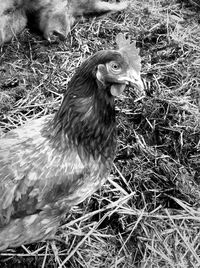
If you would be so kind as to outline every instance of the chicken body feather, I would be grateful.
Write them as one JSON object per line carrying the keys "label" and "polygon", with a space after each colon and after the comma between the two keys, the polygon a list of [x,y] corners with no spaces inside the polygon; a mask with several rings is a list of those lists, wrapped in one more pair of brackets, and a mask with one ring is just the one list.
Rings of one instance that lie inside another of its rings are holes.
{"label": "chicken body feather", "polygon": [[[96,153],[92,155],[77,141],[77,145],[62,131],[55,135],[52,130],[53,116],[46,116],[39,119],[33,120],[27,124],[7,134],[1,142],[0,148],[0,179],[1,177],[0,190],[0,250],[8,246],[18,246],[23,243],[28,243],[38,241],[38,234],[43,239],[50,234],[55,232],[60,221],[62,215],[67,212],[70,207],[81,202],[99,188],[106,178],[110,163],[113,155],[106,159]],[[94,145],[95,142],[88,132],[85,132],[85,136],[89,135],[84,142],[88,142]],[[17,235],[16,242],[13,245],[13,234]],[[71,125],[71,131],[77,132],[75,126]],[[98,133],[96,133],[97,141],[99,138]],[[48,227],[48,221],[51,226]],[[80,110],[80,106],[76,107]],[[8,240],[8,245],[5,241]],[[88,118],[90,116],[84,115]]]}
{"label": "chicken body feather", "polygon": [[[122,82],[119,77],[123,76],[131,69],[121,53],[114,51],[101,51],[90,57],[78,68],[68,85],[61,107],[55,115],[50,115],[29,121],[24,125],[5,134],[0,141],[0,250],[50,238],[54,235],[61,219],[72,206],[81,202],[99,188],[106,178],[108,174],[114,158],[116,146],[116,135],[114,101],[110,88],[118,83],[118,88],[127,81]],[[115,60],[121,67],[121,76],[112,75],[106,65]]]}

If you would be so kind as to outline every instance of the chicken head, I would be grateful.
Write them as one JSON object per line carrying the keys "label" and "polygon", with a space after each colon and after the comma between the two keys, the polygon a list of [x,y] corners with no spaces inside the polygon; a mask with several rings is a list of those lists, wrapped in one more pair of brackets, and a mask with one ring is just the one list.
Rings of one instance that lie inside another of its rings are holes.
{"label": "chicken head", "polygon": [[110,85],[110,91],[111,95],[115,96],[119,96],[126,87],[129,86],[135,88],[137,92],[137,95],[144,95],[144,89],[140,74],[141,66],[141,59],[139,55],[139,51],[136,47],[135,42],[131,43],[129,38],[126,40],[123,34],[118,34],[116,40],[117,43],[120,50],[110,53],[110,55],[114,55],[108,59],[110,60],[98,65],[96,76],[99,82],[105,87]]}

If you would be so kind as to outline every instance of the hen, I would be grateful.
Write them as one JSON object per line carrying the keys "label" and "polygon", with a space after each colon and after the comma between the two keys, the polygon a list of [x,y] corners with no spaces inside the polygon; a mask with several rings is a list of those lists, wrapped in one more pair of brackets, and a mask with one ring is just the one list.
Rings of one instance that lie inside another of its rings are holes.
{"label": "hen", "polygon": [[93,16],[105,14],[111,12],[115,12],[123,10],[128,7],[128,3],[126,2],[111,3],[99,0],[24,0],[24,6],[28,19],[28,24],[31,29],[39,30],[43,34],[44,38],[50,41],[57,40],[56,36],[63,40],[66,38],[78,17],[87,16]]}
{"label": "hen", "polygon": [[69,83],[61,106],[55,115],[49,115],[29,121],[24,125],[5,134],[0,141],[0,251],[10,247],[16,247],[24,244],[31,243],[53,237],[62,218],[71,207],[81,202],[99,188],[108,175],[115,155],[116,141],[116,134],[114,100],[114,96],[118,96],[127,86],[136,87],[143,93],[143,88],[140,76],[140,58],[134,43],[130,44],[129,40],[125,40],[122,35],[118,35],[117,42],[120,50],[110,50],[100,51],[85,60],[77,70]]}
{"label": "hen", "polygon": [[124,2],[118,3],[111,3],[99,0],[0,0],[0,45],[11,40],[13,36],[20,33],[26,26],[27,22],[30,28],[35,30],[41,32],[45,38],[51,41],[57,40],[57,36],[58,37],[63,40],[66,38],[69,33],[72,26],[78,17],[85,16],[92,16],[105,14],[111,12],[115,12],[123,10],[127,7],[128,3]]}

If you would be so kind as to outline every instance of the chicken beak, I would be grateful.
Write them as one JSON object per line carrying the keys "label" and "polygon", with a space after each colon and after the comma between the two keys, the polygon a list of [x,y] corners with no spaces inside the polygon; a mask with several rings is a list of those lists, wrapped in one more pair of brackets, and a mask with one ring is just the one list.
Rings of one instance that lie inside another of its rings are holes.
{"label": "chicken beak", "polygon": [[145,95],[145,92],[143,83],[141,79],[140,75],[133,70],[129,70],[126,75],[126,76],[119,78],[118,80],[122,82],[122,81],[127,85],[137,90],[138,95],[143,96]]}

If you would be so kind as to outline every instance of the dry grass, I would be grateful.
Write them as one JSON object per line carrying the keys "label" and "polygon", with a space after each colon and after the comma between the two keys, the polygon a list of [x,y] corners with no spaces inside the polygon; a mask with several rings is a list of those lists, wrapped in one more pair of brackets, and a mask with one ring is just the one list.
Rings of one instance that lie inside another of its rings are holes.
{"label": "dry grass", "polygon": [[137,43],[141,50],[143,68],[142,75],[146,82],[147,97],[134,101],[134,92],[130,90],[116,101],[118,113],[118,151],[110,178],[100,191],[72,210],[60,227],[55,242],[40,243],[1,253],[0,267],[87,267],[91,268],[110,267],[166,268],[170,267],[183,268],[200,267],[200,185],[200,103],[199,99],[200,89],[200,31],[197,1],[191,1],[185,5],[183,1],[150,0],[146,1],[134,0],[131,4],[131,8],[123,13],[92,20],[80,21],[75,25],[69,38],[64,42],[50,45],[37,36],[25,31],[10,43],[1,47],[0,62],[0,126],[3,132],[14,128],[29,118],[36,117],[55,112],[61,100],[67,84],[75,69],[84,59],[98,50],[115,47],[115,37],[118,32],[129,34]]}

